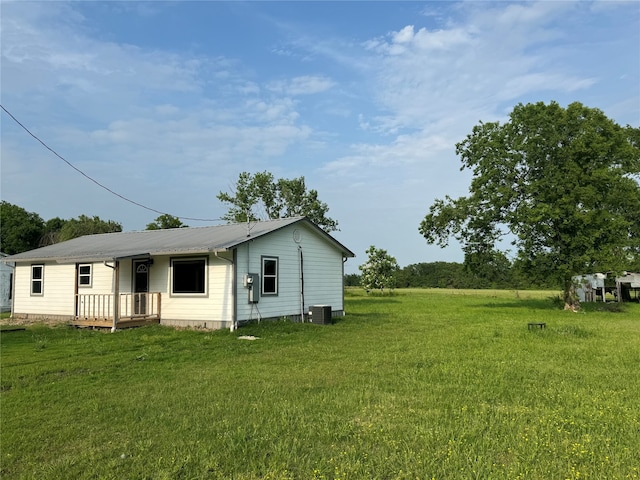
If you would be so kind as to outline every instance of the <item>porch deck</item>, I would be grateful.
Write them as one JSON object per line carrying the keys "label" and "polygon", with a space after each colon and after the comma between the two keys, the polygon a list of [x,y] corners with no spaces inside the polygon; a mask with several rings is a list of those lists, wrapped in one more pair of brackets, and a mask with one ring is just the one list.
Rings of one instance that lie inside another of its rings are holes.
{"label": "porch deck", "polygon": [[[128,328],[160,323],[161,316],[160,314],[161,296],[160,292],[144,292],[142,293],[120,293],[119,298],[115,324],[115,328]],[[85,327],[112,328],[114,324],[114,301],[113,294],[76,294],[76,315],[69,323],[74,326]]]}

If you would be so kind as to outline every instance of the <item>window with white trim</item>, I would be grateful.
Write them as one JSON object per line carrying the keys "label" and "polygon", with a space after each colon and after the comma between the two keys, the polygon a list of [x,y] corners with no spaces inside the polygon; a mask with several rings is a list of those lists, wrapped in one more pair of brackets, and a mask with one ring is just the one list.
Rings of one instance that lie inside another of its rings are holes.
{"label": "window with white trim", "polygon": [[78,267],[78,287],[91,287],[92,283],[92,264],[80,264]]}
{"label": "window with white trim", "polygon": [[261,294],[266,296],[271,295],[278,295],[278,257],[262,257]]}
{"label": "window with white trim", "polygon": [[171,260],[172,273],[171,278],[171,293],[178,295],[205,295],[207,287],[206,274],[207,258],[177,258]]}
{"label": "window with white trim", "polygon": [[43,295],[44,277],[44,265],[31,265],[31,295]]}

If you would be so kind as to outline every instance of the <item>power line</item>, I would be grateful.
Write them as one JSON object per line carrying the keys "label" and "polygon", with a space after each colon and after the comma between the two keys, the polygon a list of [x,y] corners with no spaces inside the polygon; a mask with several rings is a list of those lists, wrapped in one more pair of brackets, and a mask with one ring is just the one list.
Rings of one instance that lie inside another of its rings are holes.
{"label": "power line", "polygon": [[168,215],[183,220],[211,222],[221,221],[225,219],[218,218],[214,219],[207,219],[172,215],[168,213],[157,210],[130,199],[114,191],[85,173],[59,154],[33,133],[1,104],[0,103],[0,108],[16,123],[32,137],[53,154],[64,162],[70,167],[92,182],[113,195],[114,195],[125,201],[147,210],[163,215]]}

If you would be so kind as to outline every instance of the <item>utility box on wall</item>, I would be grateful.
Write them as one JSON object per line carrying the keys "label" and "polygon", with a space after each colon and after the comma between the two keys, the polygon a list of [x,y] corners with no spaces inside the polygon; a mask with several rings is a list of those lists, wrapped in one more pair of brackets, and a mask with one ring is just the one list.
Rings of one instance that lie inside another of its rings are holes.
{"label": "utility box on wall", "polygon": [[247,273],[243,278],[243,286],[247,289],[248,295],[248,303],[258,303],[259,297],[259,275],[254,273]]}
{"label": "utility box on wall", "polygon": [[317,305],[311,307],[311,323],[324,325],[332,323],[332,310],[331,306],[325,305]]}

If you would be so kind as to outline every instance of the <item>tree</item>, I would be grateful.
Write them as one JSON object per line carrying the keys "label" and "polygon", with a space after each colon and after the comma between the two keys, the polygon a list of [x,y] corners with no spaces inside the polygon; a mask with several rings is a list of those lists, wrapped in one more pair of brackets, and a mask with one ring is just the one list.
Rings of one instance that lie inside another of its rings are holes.
{"label": "tree", "polygon": [[66,221],[60,230],[58,236],[58,241],[62,242],[67,240],[86,235],[117,232],[122,232],[122,225],[112,220],[104,221],[97,216],[91,217],[81,215],[76,219],[71,219]]}
{"label": "tree", "polygon": [[368,291],[376,289],[383,293],[385,288],[390,290],[395,287],[395,277],[396,273],[399,269],[396,259],[392,256],[388,254],[386,250],[382,249],[378,249],[372,245],[366,251],[368,258],[366,263],[359,266],[361,273],[361,286]]}
{"label": "tree", "polygon": [[459,263],[449,262],[435,262],[431,263],[425,263],[411,264],[401,269],[396,276],[396,285],[401,288],[473,288],[478,283],[472,283],[476,280],[472,276],[466,273],[463,265]]}
{"label": "tree", "polygon": [[146,230],[172,229],[173,228],[185,228],[189,226],[184,224],[183,224],[181,220],[177,217],[167,214],[162,214],[156,218],[153,222],[146,225]]}
{"label": "tree", "polygon": [[0,201],[0,251],[11,255],[37,248],[44,229],[44,222],[40,216],[36,213],[28,212],[23,208],[5,201]]}
{"label": "tree", "polygon": [[505,254],[500,251],[493,250],[481,253],[472,252],[465,255],[464,264],[465,270],[473,273],[481,285],[481,288],[507,288],[511,281],[511,263]]}
{"label": "tree", "polygon": [[57,243],[59,242],[60,231],[64,225],[68,221],[57,217],[46,221],[44,227],[42,237],[40,238],[39,245],[41,247]]}
{"label": "tree", "polygon": [[320,201],[316,190],[307,190],[304,177],[275,180],[272,174],[266,171],[253,174],[244,171],[240,174],[233,193],[220,192],[217,196],[219,200],[230,205],[229,210],[222,218],[231,223],[237,223],[249,221],[258,221],[264,218],[271,219],[305,216],[325,231],[329,232],[337,230],[337,222],[326,215],[329,209],[326,203]]}
{"label": "tree", "polygon": [[344,283],[345,287],[355,287],[360,286],[360,275],[356,274],[345,274],[344,279]]}
{"label": "tree", "polygon": [[479,123],[465,140],[457,144],[456,152],[462,159],[463,167],[473,171],[469,196],[435,201],[418,229],[428,242],[446,246],[451,236],[458,238],[469,258],[489,258],[500,246],[500,240],[509,234],[517,251],[517,261],[525,270],[552,277],[563,284],[565,308],[577,308],[572,276],[585,273],[622,270],[638,249],[638,213],[640,209],[640,185],[638,181],[640,170],[640,134],[638,128],[622,127],[606,117],[600,110],[586,107],[579,103],[572,103],[566,109],[554,102],[547,104],[541,103],[516,105],[507,123]]}

